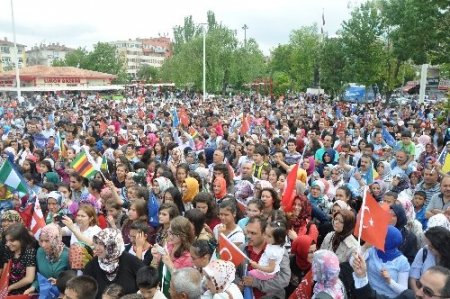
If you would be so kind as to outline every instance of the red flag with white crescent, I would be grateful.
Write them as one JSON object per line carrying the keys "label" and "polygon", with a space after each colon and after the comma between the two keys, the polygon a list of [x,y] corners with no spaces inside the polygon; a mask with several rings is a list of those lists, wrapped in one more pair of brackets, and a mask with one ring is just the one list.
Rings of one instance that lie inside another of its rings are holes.
{"label": "red flag with white crescent", "polygon": [[219,248],[218,246],[220,259],[225,260],[231,261],[236,266],[240,265],[245,259],[248,259],[244,253],[233,243],[222,233],[220,233],[218,242],[219,244]]}

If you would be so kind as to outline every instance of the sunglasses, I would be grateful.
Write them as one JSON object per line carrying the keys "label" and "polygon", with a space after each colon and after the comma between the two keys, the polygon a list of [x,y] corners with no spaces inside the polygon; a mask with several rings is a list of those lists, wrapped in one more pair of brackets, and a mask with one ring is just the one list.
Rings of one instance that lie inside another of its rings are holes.
{"label": "sunglasses", "polygon": [[422,289],[423,294],[427,297],[430,298],[436,297],[441,298],[446,298],[445,296],[437,295],[435,294],[433,290],[432,290],[428,287],[424,286],[418,278],[416,281],[416,286],[418,290]]}

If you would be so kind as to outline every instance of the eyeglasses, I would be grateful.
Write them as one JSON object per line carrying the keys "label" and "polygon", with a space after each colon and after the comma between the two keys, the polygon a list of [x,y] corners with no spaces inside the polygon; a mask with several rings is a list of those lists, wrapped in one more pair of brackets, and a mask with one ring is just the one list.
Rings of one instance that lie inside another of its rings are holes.
{"label": "eyeglasses", "polygon": [[442,298],[447,298],[447,297],[440,295],[436,295],[432,289],[423,285],[419,279],[417,279],[416,282],[416,286],[419,291],[421,288],[423,293],[426,297],[431,298],[435,297]]}

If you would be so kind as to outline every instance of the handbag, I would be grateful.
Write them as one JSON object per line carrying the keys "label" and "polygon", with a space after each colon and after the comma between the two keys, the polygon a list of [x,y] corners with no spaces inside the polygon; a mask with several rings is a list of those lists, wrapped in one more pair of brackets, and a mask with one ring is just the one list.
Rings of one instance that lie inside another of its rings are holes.
{"label": "handbag", "polygon": [[78,242],[71,245],[69,251],[69,259],[70,267],[75,270],[82,270],[90,260],[92,260],[93,256],[93,252],[91,248],[87,245],[81,242]]}

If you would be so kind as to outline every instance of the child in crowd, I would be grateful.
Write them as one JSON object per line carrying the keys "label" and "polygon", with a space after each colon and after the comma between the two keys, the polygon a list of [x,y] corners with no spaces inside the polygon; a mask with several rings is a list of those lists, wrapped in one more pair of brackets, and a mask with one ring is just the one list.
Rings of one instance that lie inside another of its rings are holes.
{"label": "child in crowd", "polygon": [[416,218],[422,225],[423,230],[426,230],[427,226],[428,220],[425,216],[426,210],[425,204],[426,198],[426,193],[423,191],[416,191],[413,198],[413,202]]}
{"label": "child in crowd", "polygon": [[238,221],[238,225],[243,229],[245,229],[250,217],[262,215],[262,214],[264,207],[264,203],[259,199],[253,199],[248,202],[246,209],[246,217]]}
{"label": "child in crowd", "polygon": [[249,275],[255,278],[262,280],[268,280],[273,278],[276,273],[280,271],[280,264],[285,252],[284,245],[286,241],[286,228],[278,222],[272,222],[267,225],[265,232],[265,237],[267,245],[259,261],[260,262],[250,261],[251,268],[253,269],[249,271]]}
{"label": "child in crowd", "polygon": [[112,199],[111,199],[107,201],[106,200],[105,209],[106,207],[108,227],[116,228],[121,229],[128,218],[127,214],[125,212],[122,208],[122,207],[116,200]]}
{"label": "child in crowd", "polygon": [[137,273],[136,277],[136,282],[139,289],[139,293],[141,294],[143,298],[148,299],[166,299],[165,295],[159,290],[159,284],[160,280],[159,275],[157,269],[150,266],[147,266],[140,269]]}

